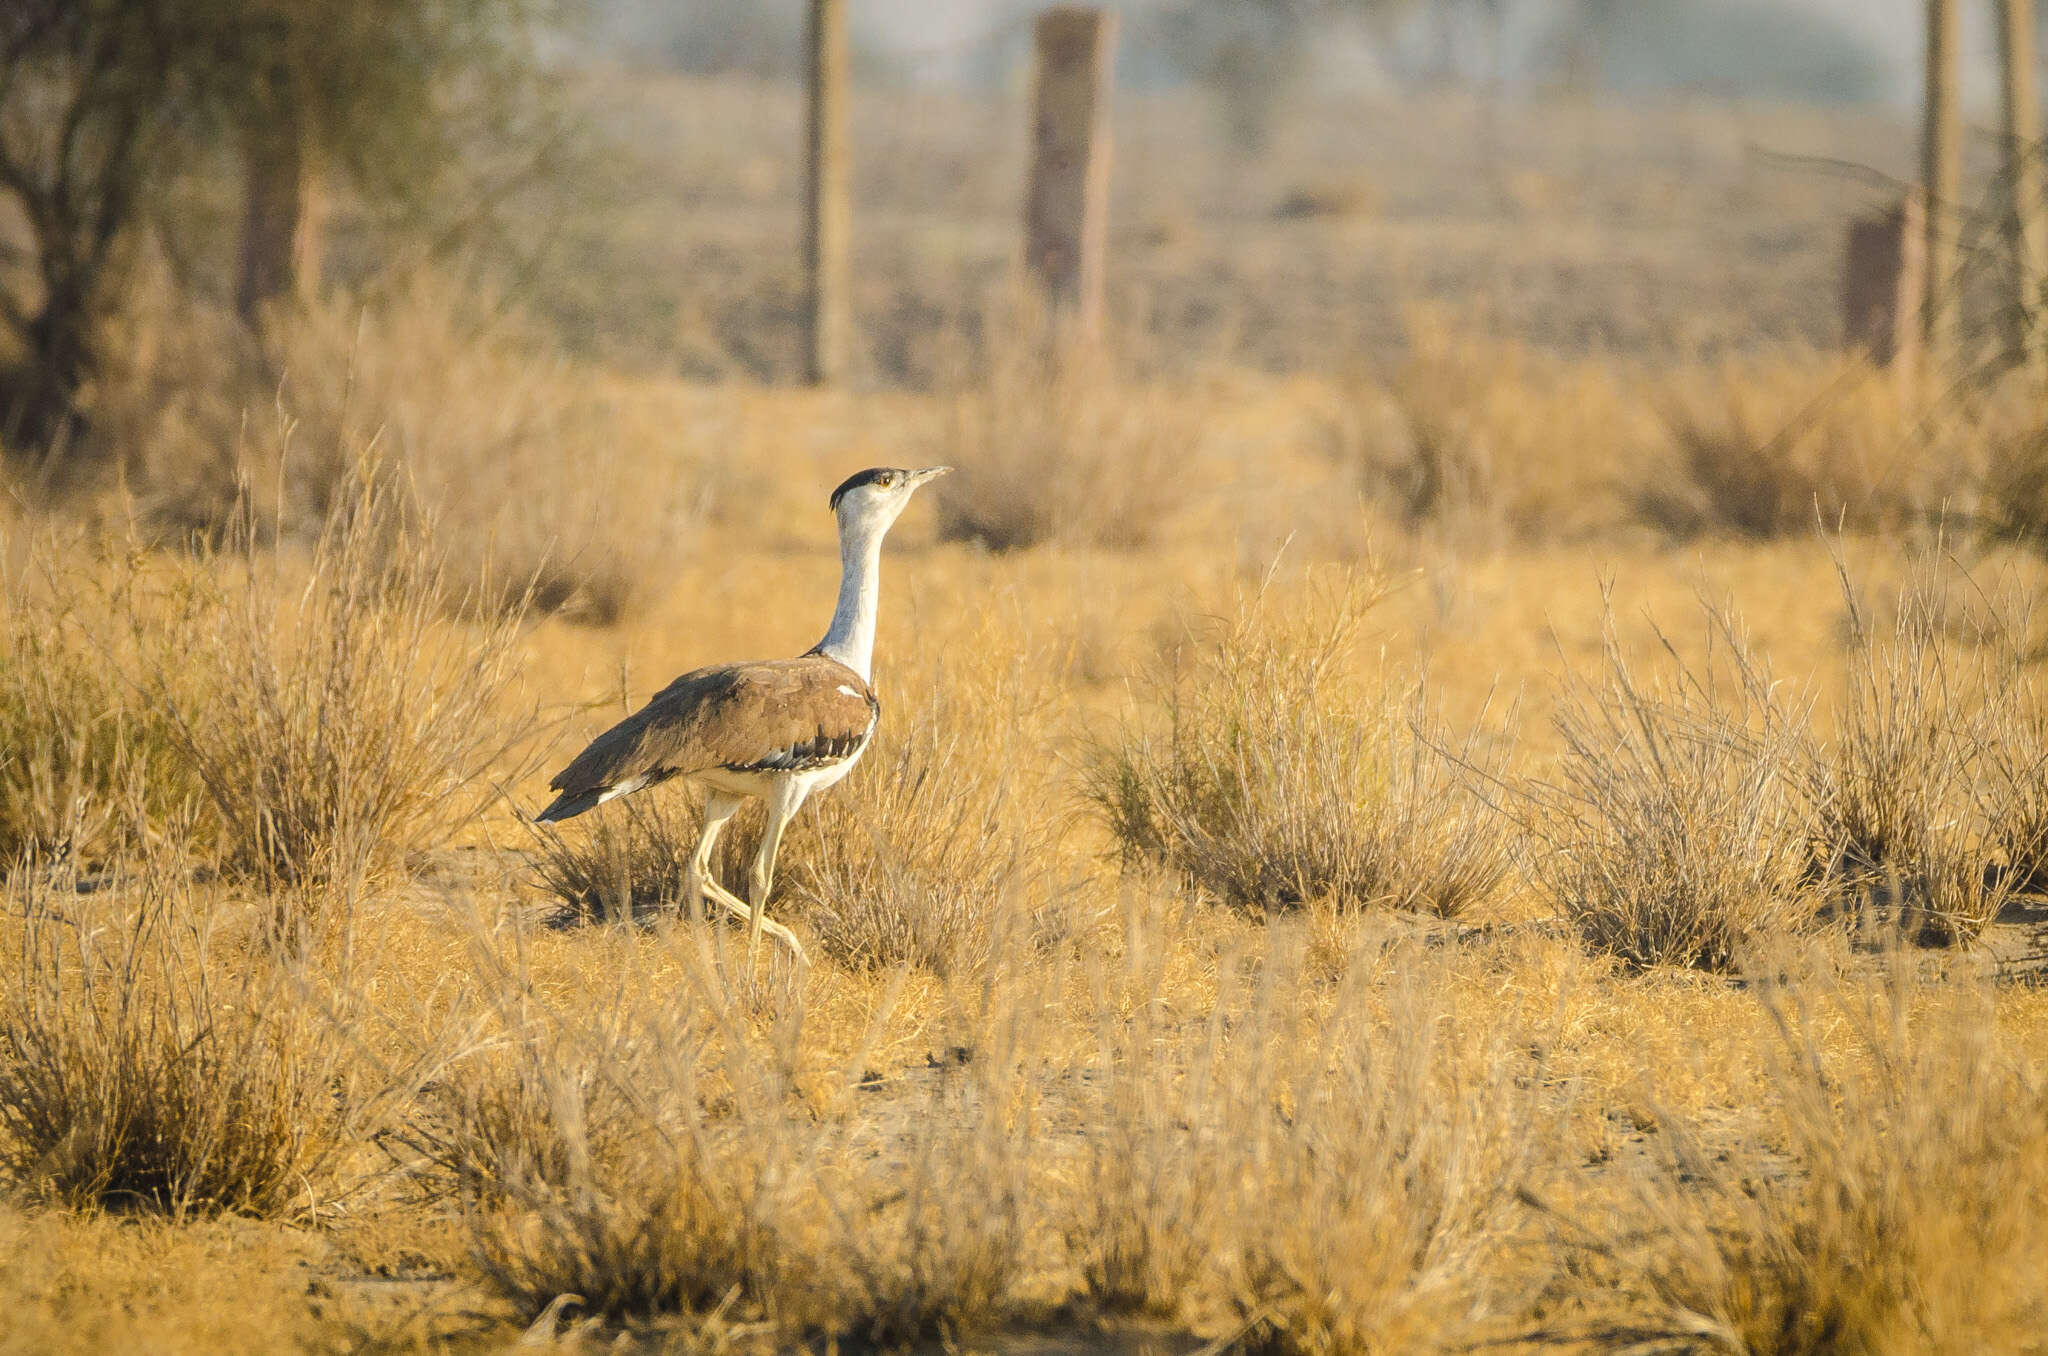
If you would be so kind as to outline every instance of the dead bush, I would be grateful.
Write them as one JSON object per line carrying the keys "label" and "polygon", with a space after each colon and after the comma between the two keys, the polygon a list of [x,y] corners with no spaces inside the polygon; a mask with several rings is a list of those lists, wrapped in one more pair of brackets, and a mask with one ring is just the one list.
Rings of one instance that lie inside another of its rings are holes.
{"label": "dead bush", "polygon": [[142,587],[138,562],[105,549],[43,539],[31,545],[25,575],[0,581],[0,870],[27,856],[87,866],[142,846],[165,833],[188,841],[198,833],[192,819],[204,792],[183,756],[184,748],[169,712],[141,699],[106,633],[105,620],[127,589]]}
{"label": "dead bush", "polygon": [[310,539],[322,532],[329,511],[347,511],[360,449],[373,446],[415,514],[435,521],[442,557],[438,581],[447,604],[462,611],[540,610],[603,625],[629,612],[695,527],[702,501],[674,448],[674,427],[626,380],[599,376],[552,353],[503,299],[468,291],[447,279],[421,273],[402,288],[368,301],[343,295],[276,316],[258,352],[233,320],[188,301],[139,302],[123,355],[88,394],[92,418],[149,520],[173,532],[221,538],[255,507],[265,535]]}
{"label": "dead bush", "polygon": [[1453,917],[1491,896],[1508,870],[1509,845],[1495,815],[1467,789],[1459,762],[1485,769],[1493,757],[1472,736],[1448,755],[1421,691],[1408,701],[1364,690],[1344,671],[1378,591],[1354,578],[1290,616],[1269,590],[1241,602],[1212,636],[1198,637],[1184,668],[1155,676],[1141,692],[1147,710],[1089,758],[1084,791],[1127,862],[1153,862],[1174,871],[1230,906],[1262,913],[1327,899],[1351,907],[1385,906]]}
{"label": "dead bush", "polygon": [[1058,343],[1049,320],[1032,320],[1027,311],[1014,318],[976,376],[948,396],[942,443],[930,455],[960,470],[934,486],[941,536],[1007,552],[1055,542],[1129,550],[1150,546],[1196,492],[1188,464],[1201,450],[1204,434],[1199,408],[1186,392],[1139,380],[1103,349]]}
{"label": "dead bush", "polygon": [[1680,536],[1720,534],[1757,539],[1811,533],[1818,522],[1864,530],[1897,529],[1935,522],[1944,511],[1961,511],[1974,478],[1969,437],[1954,437],[1955,423],[1938,437],[1894,377],[1857,359],[1777,355],[1769,359],[1733,361],[1713,370],[1672,378],[1660,403],[1676,475],[1657,469],[1642,484],[1640,506],[1648,520]]}
{"label": "dead bush", "polygon": [[505,759],[527,724],[508,708],[519,619],[516,612],[464,625],[443,620],[445,565],[432,542],[407,528],[391,503],[396,492],[376,468],[362,465],[304,558],[258,550],[246,518],[225,547],[185,568],[168,598],[133,594],[125,615],[146,696],[170,715],[184,759],[206,792],[219,825],[224,865],[237,872],[271,882],[343,881],[402,865],[418,852],[440,845],[493,794],[485,774],[509,770]]}
{"label": "dead bush", "polygon": [[1881,629],[1859,602],[1846,565],[1836,557],[1849,627],[1847,682],[1830,737],[1812,743],[1806,773],[1817,815],[1812,836],[1813,869],[1845,909],[1875,909],[1909,935],[1939,943],[1971,940],[1997,915],[2016,882],[1994,869],[1972,799],[1987,735],[1982,689],[1967,655],[1943,635],[1923,573],[1905,584],[1894,624]]}
{"label": "dead bush", "polygon": [[[1909,963],[1895,963],[1887,980],[1864,993],[1823,986],[1765,991],[1777,1036],[1766,1062],[1773,1105],[1781,1109],[1784,1158],[1755,1143],[1731,1153],[1680,1115],[1663,1115],[1657,1162],[1636,1179],[1638,1230],[1592,1247],[1608,1266],[1573,1267],[1591,1286],[1616,1286],[1627,1308],[1588,1335],[1600,1346],[1615,1338],[1768,1354],[1959,1352],[2025,1350],[2048,1313],[2048,1274],[2037,1263],[2048,1240],[2033,1202],[2048,1185],[2048,1102],[2039,1068],[1999,1045],[1989,996],[1968,987],[1935,994],[1912,982]],[[1849,1031],[1852,1049],[1831,1054],[1822,1033]]]}
{"label": "dead bush", "polygon": [[225,1212],[267,1216],[314,1215],[337,1186],[346,1153],[370,1127],[389,1090],[368,1075],[329,1017],[331,997],[318,973],[262,944],[224,935],[210,910],[171,867],[159,864],[120,874],[92,895],[64,893],[25,880],[13,885],[8,903],[19,919],[19,965],[0,1001],[0,1162],[14,1179],[69,1205],[154,1209],[178,1215]]}
{"label": "dead bush", "polygon": [[1399,525],[1490,546],[1581,537],[1612,528],[1628,516],[1626,497],[1636,440],[1645,436],[1645,411],[1626,400],[1610,374],[1591,364],[1552,360],[1515,344],[1457,332],[1442,316],[1420,312],[1407,319],[1408,354],[1389,377],[1347,382],[1334,430],[1338,458],[1355,470],[1369,503]]}
{"label": "dead bush", "polygon": [[1808,859],[1810,815],[1803,777],[1806,728],[1804,704],[1782,697],[1730,618],[1709,614],[1709,659],[1700,667],[1687,666],[1667,640],[1668,677],[1651,683],[1639,677],[1608,624],[1601,677],[1565,679],[1555,720],[1564,745],[1557,782],[1533,790],[1534,875],[1587,944],[1638,966],[1677,965],[1727,971],[1760,942],[1811,926],[1822,904]]}

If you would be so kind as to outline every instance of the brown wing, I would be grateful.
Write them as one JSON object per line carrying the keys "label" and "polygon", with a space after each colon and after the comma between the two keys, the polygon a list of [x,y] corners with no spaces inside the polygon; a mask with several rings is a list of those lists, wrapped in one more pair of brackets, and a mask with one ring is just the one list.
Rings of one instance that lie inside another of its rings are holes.
{"label": "brown wing", "polygon": [[597,738],[550,783],[566,801],[601,793],[629,782],[645,784],[715,768],[794,771],[839,762],[859,752],[874,728],[879,707],[867,683],[848,667],[820,655],[698,669],[675,680],[644,707]]}

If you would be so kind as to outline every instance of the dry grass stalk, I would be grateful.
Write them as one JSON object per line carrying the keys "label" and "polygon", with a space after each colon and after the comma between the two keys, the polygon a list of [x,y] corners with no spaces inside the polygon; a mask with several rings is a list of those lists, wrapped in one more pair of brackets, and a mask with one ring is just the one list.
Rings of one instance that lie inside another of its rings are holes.
{"label": "dry grass stalk", "polygon": [[1695,670],[1664,640],[1672,664],[1666,681],[1645,684],[1619,646],[1609,617],[1600,679],[1566,678],[1555,719],[1565,747],[1557,783],[1535,790],[1536,878],[1589,945],[1639,966],[1674,965],[1729,970],[1759,942],[1811,926],[1822,902],[1808,872],[1809,809],[1803,797],[1804,707],[1783,697],[1752,654],[1732,618],[1709,614],[1709,634],[1722,656]]}
{"label": "dry grass stalk", "polygon": [[[1912,982],[1910,960],[1896,958],[1887,980],[1867,990],[1767,991],[1778,1034],[1766,1063],[1789,1160],[1774,1161],[1754,1144],[1737,1153],[1713,1152],[1701,1130],[1674,1114],[1663,1117],[1660,1161],[1636,1180],[1637,1212],[1649,1227],[1593,1249],[1607,1257],[1628,1306],[1605,1337],[1780,1356],[1856,1351],[1870,1353],[2020,1351],[2036,1342],[2048,1312],[2048,1275],[2038,1263],[2048,1238],[2034,1204],[2048,1185],[2048,1092],[2038,1068],[1999,1046],[1988,995],[1967,986],[1936,993]],[[1829,1051],[1822,1032],[1845,1029],[1854,1035],[1848,1055]]]}
{"label": "dry grass stalk", "polygon": [[1495,816],[1466,789],[1457,761],[1485,768],[1492,759],[1472,737],[1454,756],[1440,753],[1423,692],[1404,704],[1384,695],[1360,697],[1343,672],[1379,590],[1354,578],[1298,616],[1284,616],[1264,592],[1241,603],[1183,671],[1156,676],[1144,694],[1154,728],[1134,724],[1093,753],[1085,791],[1127,861],[1151,861],[1178,872],[1230,906],[1262,913],[1330,899],[1352,907],[1386,906],[1452,917],[1489,898],[1507,873],[1509,845]]}
{"label": "dry grass stalk", "polygon": [[0,782],[0,870],[28,855],[90,866],[106,856],[137,848],[166,830],[184,838],[203,790],[186,763],[173,720],[161,707],[141,700],[105,645],[104,622],[126,590],[142,586],[136,561],[45,541],[30,546],[30,578],[9,577],[0,586]]}
{"label": "dry grass stalk", "polygon": [[318,974],[262,944],[229,937],[168,865],[155,862],[117,877],[93,895],[60,894],[36,884],[17,885],[8,903],[20,918],[15,979],[0,997],[0,1156],[13,1178],[68,1205],[155,1209],[180,1216],[220,1212],[292,1217],[316,1213],[337,1184],[343,1160],[385,1098],[329,1019]]}
{"label": "dry grass stalk", "polygon": [[519,734],[503,704],[516,673],[517,612],[467,626],[442,620],[443,563],[431,543],[399,525],[391,485],[365,465],[326,521],[301,568],[284,556],[257,552],[246,518],[225,551],[187,572],[168,621],[149,600],[127,610],[147,697],[170,713],[186,761],[204,786],[220,825],[224,863],[231,869],[270,882],[345,881],[405,864],[413,855],[444,843],[493,794],[485,774],[502,771]]}
{"label": "dry grass stalk", "polygon": [[1050,321],[1021,308],[975,379],[949,399],[943,443],[931,453],[934,460],[955,464],[961,472],[935,486],[941,534],[948,539],[977,542],[999,552],[1055,542],[1132,550],[1152,545],[1194,492],[1186,467],[1204,441],[1200,410],[1181,392],[1139,382],[1099,348],[1076,348],[1058,342]]}
{"label": "dry grass stalk", "polygon": [[1931,522],[1945,510],[1958,510],[1972,479],[1969,439],[1944,436],[1937,447],[1901,385],[1859,359],[1779,357],[1742,361],[1692,378],[1674,377],[1662,405],[1663,423],[1677,462],[1677,478],[1660,471],[1644,484],[1639,506],[1649,519],[1682,536],[1716,533],[1759,539],[1810,533],[1818,521],[1869,530],[1896,529]]}
{"label": "dry grass stalk", "polygon": [[1926,578],[1910,579],[1901,596],[1896,624],[1880,632],[1857,599],[1846,565],[1837,555],[1837,569],[1848,614],[1851,644],[1847,691],[1839,705],[1832,739],[1813,743],[1806,772],[1816,809],[1812,854],[1826,886],[1847,908],[1875,907],[1907,935],[1933,942],[1969,941],[1997,916],[2017,882],[1992,867],[1974,809],[1972,793],[1986,741],[1994,739],[1968,658],[1943,637]]}
{"label": "dry grass stalk", "polygon": [[1216,1118],[1234,1140],[1221,1246],[1225,1295],[1245,1325],[1240,1339],[1249,1350],[1321,1354],[1462,1349],[1518,1305],[1475,1296],[1464,1281],[1493,1264],[1518,1212],[1517,1191],[1543,1139],[1545,1118],[1524,1052],[1510,1032],[1481,1033],[1452,1014],[1444,991],[1447,966],[1411,944],[1354,956],[1326,1015],[1306,1021],[1299,956],[1280,958],[1232,1044],[1228,1070],[1216,1083],[1228,1105]]}

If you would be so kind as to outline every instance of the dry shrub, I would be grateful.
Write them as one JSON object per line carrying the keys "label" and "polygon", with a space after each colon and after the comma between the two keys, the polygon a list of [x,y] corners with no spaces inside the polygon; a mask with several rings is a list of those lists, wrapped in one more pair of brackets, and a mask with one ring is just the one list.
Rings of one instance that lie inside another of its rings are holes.
{"label": "dry shrub", "polygon": [[687,864],[695,850],[701,826],[701,798],[673,789],[624,798],[611,807],[586,814],[584,827],[564,833],[539,825],[530,859],[539,885],[562,906],[561,921],[621,922],[684,908]]}
{"label": "dry shrub", "polygon": [[1975,780],[1976,808],[1986,826],[1986,855],[1997,861],[2005,887],[2014,892],[2048,895],[2048,695],[2031,665],[2017,669],[2001,687],[1984,723],[1986,734],[1979,744],[1985,775]]}
{"label": "dry shrub", "polygon": [[[979,1058],[945,1072],[928,1097],[906,1096],[893,1117],[870,1103],[862,1125],[820,1120],[797,1093],[791,1075],[802,1038],[800,1009],[759,1032],[713,971],[710,954],[685,937],[683,988],[629,967],[616,998],[598,1009],[549,1006],[514,964],[486,966],[499,1021],[499,1042],[443,1079],[409,1136],[430,1168],[465,1197],[478,1263],[486,1282],[529,1314],[570,1293],[591,1313],[613,1322],[684,1321],[766,1325],[781,1346],[810,1334],[885,1346],[962,1333],[988,1322],[1002,1305],[1018,1264],[1025,1134],[1011,1073],[1019,1050],[992,1037],[971,1042]],[[1002,1018],[1022,1010],[1001,1000],[990,1006]],[[853,1075],[842,1073],[834,1086],[849,1094]]]}
{"label": "dry shrub", "polygon": [[1729,617],[1709,614],[1710,656],[1700,668],[1688,666],[1660,635],[1671,662],[1668,678],[1648,684],[1637,675],[1615,638],[1610,613],[1600,679],[1566,678],[1555,719],[1564,747],[1556,782],[1533,791],[1536,878],[1588,944],[1638,966],[1675,965],[1728,970],[1760,942],[1811,925],[1821,902],[1809,870],[1809,813],[1802,776],[1806,728],[1803,707],[1782,697]]}
{"label": "dry shrub", "polygon": [[1508,843],[1496,818],[1466,787],[1459,765],[1476,766],[1484,776],[1493,757],[1472,737],[1448,754],[1420,689],[1410,701],[1363,689],[1345,672],[1378,589],[1351,578],[1290,614],[1268,588],[1239,604],[1179,670],[1154,676],[1142,693],[1149,710],[1090,755],[1085,792],[1126,860],[1161,864],[1233,907],[1262,913],[1327,899],[1351,907],[1386,906],[1452,917],[1491,897],[1508,870]]}
{"label": "dry shrub", "polygon": [[1946,432],[1926,422],[1897,377],[1856,358],[1779,354],[1766,359],[1735,359],[1715,369],[1671,378],[1660,404],[1676,474],[1655,467],[1641,489],[1641,510],[1649,520],[1678,535],[1722,534],[1758,539],[1810,533],[1818,522],[1866,530],[1895,529],[1933,521],[1946,509],[1958,509],[1973,480],[1970,437],[1952,420]]}
{"label": "dry shrub", "polygon": [[1459,333],[1442,317],[1424,312],[1408,318],[1408,354],[1387,382],[1353,382],[1335,433],[1339,455],[1356,469],[1369,500],[1406,529],[1429,528],[1492,544],[1577,538],[1613,526],[1626,516],[1627,471],[1646,432],[1645,410],[1628,402],[1611,373],[1593,364],[1550,359],[1516,344]]}
{"label": "dry shrub", "polygon": [[1196,492],[1187,465],[1201,450],[1204,434],[1200,407],[1185,391],[1139,380],[1102,348],[1061,343],[1051,332],[1051,323],[1021,310],[985,359],[982,372],[948,399],[942,444],[931,452],[933,460],[955,465],[959,472],[934,486],[940,532],[945,539],[978,542],[995,551],[1019,550],[1051,542],[1134,550],[1151,545]]}
{"label": "dry shrub", "polygon": [[744,1294],[754,1314],[783,1266],[774,1231],[807,1155],[802,1132],[774,1083],[774,1068],[740,1069],[736,1087],[703,1065],[719,1039],[710,1015],[698,1001],[656,1003],[643,991],[630,1007],[614,1002],[585,1020],[541,1005],[536,996],[508,988],[495,996],[501,1008],[500,1043],[441,1079],[406,1137],[465,1202],[477,1265],[492,1288],[532,1315],[562,1295],[576,1295],[582,1308],[613,1321],[712,1313]]}
{"label": "dry shrub", "polygon": [[182,572],[167,598],[131,590],[126,612],[147,697],[171,715],[185,760],[208,793],[228,868],[271,882],[344,881],[396,866],[448,839],[493,793],[484,777],[504,767],[521,725],[505,707],[514,674],[517,612],[465,625],[443,620],[446,568],[433,543],[400,527],[389,481],[368,465],[355,471],[303,560],[257,550],[246,520],[224,549]]}
{"label": "dry shrub", "polygon": [[1366,950],[1354,958],[1325,1014],[1310,1011],[1298,957],[1282,957],[1229,1045],[1226,1070],[1214,1083],[1225,1105],[1202,1119],[1233,1137],[1219,1252],[1224,1294],[1244,1325],[1240,1340],[1249,1351],[1322,1354],[1465,1349],[1522,1301],[1475,1294],[1470,1279],[1494,1264],[1518,1213],[1517,1192],[1544,1133],[1545,1120],[1523,1040],[1452,1011],[1446,962],[1412,945]]}
{"label": "dry shrub", "polygon": [[68,894],[28,882],[16,885],[7,904],[19,917],[18,965],[0,1003],[0,1161],[12,1177],[67,1204],[150,1208],[175,1214],[230,1212],[268,1216],[314,1213],[337,1181],[344,1157],[385,1099],[329,1018],[329,998],[319,974],[261,944],[224,935],[217,918],[168,867],[158,864],[116,877],[95,894]]}
{"label": "dry shrub", "polygon": [[[1912,984],[1909,964],[1898,963],[1885,981],[1859,992],[1826,985],[1816,992],[1767,990],[1764,998],[1778,1028],[1766,1064],[1788,1159],[1774,1168],[1758,1144],[1741,1153],[1713,1152],[1699,1129],[1668,1113],[1662,1120],[1663,1162],[1637,1180],[1639,1211],[1648,1226],[1605,1247],[1630,1308],[1606,1337],[1772,1356],[1798,1354],[2021,1351],[2034,1345],[2048,1320],[2048,1233],[2036,1204],[2048,1187],[2048,1091],[2036,1066],[2000,1046],[1990,995],[1968,986],[1936,992]],[[1846,1031],[1852,1039],[1847,1054],[1831,1053],[1824,1035]]]}
{"label": "dry shrub", "polygon": [[162,830],[187,829],[202,789],[185,760],[175,724],[163,707],[142,700],[108,647],[104,620],[139,574],[135,561],[43,540],[32,545],[25,574],[0,581],[0,780],[0,870],[26,856],[62,857],[83,865],[143,845]]}
{"label": "dry shrub", "polygon": [[1832,738],[1813,743],[1807,774],[1816,808],[1812,853],[1828,888],[1848,907],[1877,906],[1906,934],[1931,942],[1969,941],[1996,917],[2015,884],[2009,875],[1993,871],[1973,802],[1981,749],[1998,733],[1984,722],[1983,694],[1969,657],[1942,634],[1924,566],[1902,589],[1896,624],[1881,629],[1858,603],[1847,567],[1836,557],[1851,632],[1846,691],[1838,705]]}
{"label": "dry shrub", "polygon": [[369,302],[342,296],[277,315],[257,353],[232,319],[168,300],[135,321],[123,357],[89,397],[93,419],[151,520],[219,536],[250,510],[243,486],[257,485],[254,502],[280,535],[311,537],[330,511],[346,511],[359,449],[373,445],[415,514],[437,523],[446,601],[464,610],[535,608],[601,624],[626,614],[694,529],[699,503],[686,460],[671,450],[675,430],[624,381],[602,377],[562,359],[502,300],[425,273]]}

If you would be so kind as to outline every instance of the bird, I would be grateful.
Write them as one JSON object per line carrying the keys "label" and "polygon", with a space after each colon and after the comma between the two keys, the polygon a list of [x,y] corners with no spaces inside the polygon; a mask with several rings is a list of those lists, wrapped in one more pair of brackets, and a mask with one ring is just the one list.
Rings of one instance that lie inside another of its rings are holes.
{"label": "bird", "polygon": [[[823,639],[799,657],[714,665],[682,674],[632,714],[592,740],[549,784],[557,798],[533,818],[537,824],[565,821],[610,801],[679,777],[695,783],[705,792],[703,823],[686,869],[684,899],[692,906],[707,899],[747,922],[750,969],[764,931],[790,948],[799,967],[809,963],[798,938],[765,914],[782,832],[809,796],[845,778],[871,744],[881,710],[871,682],[882,541],[917,489],[953,468],[935,466],[916,469],[877,467],[857,472],[838,485],[828,500],[837,522],[842,571],[836,606]],[[750,871],[745,903],[714,879],[709,862],[720,831],[749,798],[765,802],[766,826]]]}

